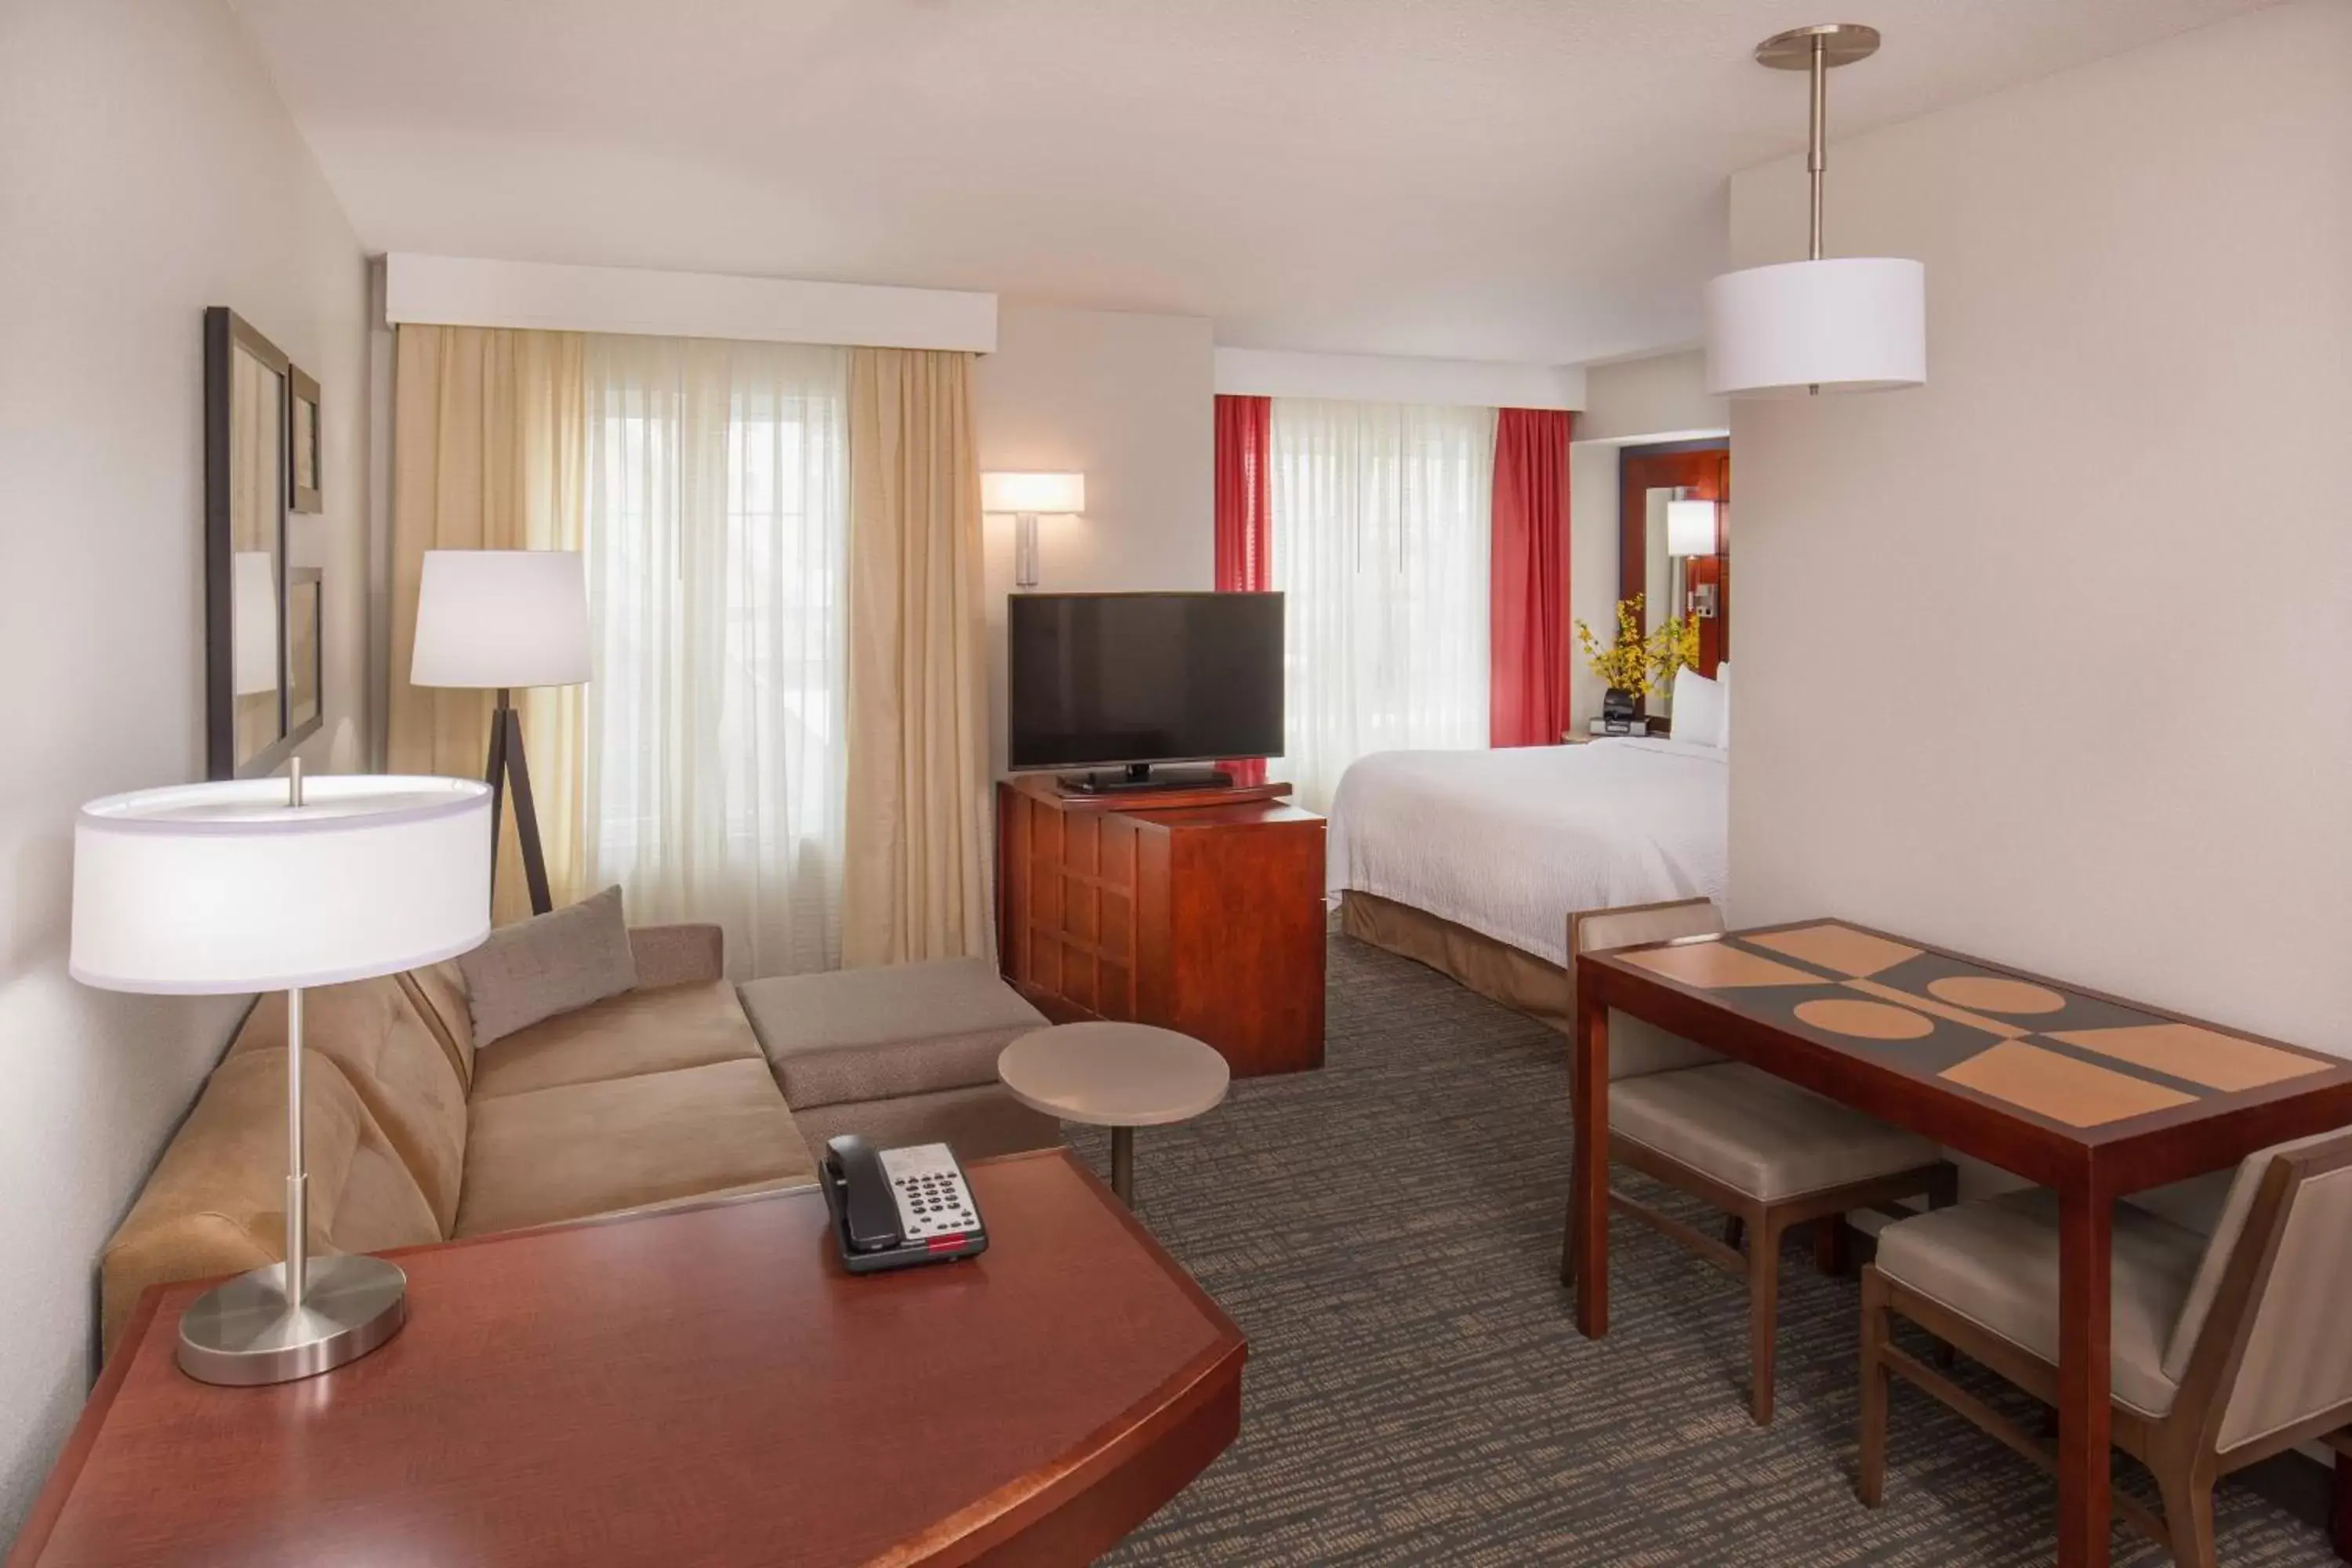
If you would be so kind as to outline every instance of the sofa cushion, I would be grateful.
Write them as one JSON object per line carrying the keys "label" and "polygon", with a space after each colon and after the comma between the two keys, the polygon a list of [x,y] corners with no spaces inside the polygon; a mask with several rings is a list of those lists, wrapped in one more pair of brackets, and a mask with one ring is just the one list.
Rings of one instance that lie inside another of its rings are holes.
{"label": "sofa cushion", "polygon": [[759,1046],[730,984],[717,982],[632,991],[522,1028],[478,1056],[474,1094],[476,1100],[581,1083],[601,1082],[730,1060],[763,1061]]}
{"label": "sofa cushion", "polygon": [[[240,1272],[283,1260],[286,1198],[286,1065],[282,1050],[234,1054],[216,1068],[131,1211],[110,1241],[102,1259],[103,1343],[111,1350],[140,1295],[149,1285]],[[334,1061],[316,1052],[305,1051],[304,1087],[309,1232],[315,1252],[367,1252],[439,1240],[443,1233],[422,1189]]]}
{"label": "sofa cushion", "polygon": [[461,1237],[520,1228],[698,1196],[807,1183],[814,1179],[815,1164],[763,1062],[750,1058],[478,1099],[472,1103],[462,1201],[455,1233]]}
{"label": "sofa cushion", "polygon": [[[457,1213],[462,1172],[467,1118],[465,1089],[449,1058],[403,987],[389,976],[304,991],[305,1050],[333,1059],[415,1180],[446,1237]],[[230,1047],[230,1056],[265,1052],[282,1065],[286,1047],[286,996],[276,992],[260,997]]]}
{"label": "sofa cushion", "polygon": [[758,980],[739,987],[742,1004],[788,1100],[797,1110],[996,1083],[996,1058],[1012,1039],[1046,1026],[1047,1020],[1000,978],[992,965],[976,957]]}
{"label": "sofa cushion", "polygon": [[[1878,1236],[1876,1265],[1884,1274],[2055,1366],[2060,1341],[2060,1237],[2058,1195],[2047,1189],[2027,1189],[1941,1209],[1891,1224]],[[2206,1250],[2206,1238],[2140,1209],[2118,1205],[2113,1219],[2111,1386],[2115,1398],[2144,1415],[2159,1417],[2172,1408],[2179,1384],[2162,1365],[2167,1341],[2179,1317]]]}
{"label": "sofa cushion", "polygon": [[422,969],[405,972],[397,977],[450,1058],[462,1081],[471,1088],[476,1056],[470,1012],[463,977],[455,961],[446,961]]}
{"label": "sofa cushion", "polygon": [[882,1149],[932,1142],[946,1142],[961,1161],[1061,1146],[1060,1122],[1019,1102],[1001,1083],[904,1096],[882,1100],[833,1104],[793,1112],[795,1121],[812,1152],[820,1153],[832,1137],[850,1132]]}
{"label": "sofa cushion", "polygon": [[1630,1139],[1758,1200],[1773,1202],[1931,1164],[1941,1157],[1938,1146],[1741,1062],[1679,1068],[1611,1083],[1608,1118],[1612,1135]]}
{"label": "sofa cushion", "polygon": [[617,885],[566,908],[493,931],[488,941],[456,960],[466,983],[475,1045],[478,1050],[524,1026],[632,989],[637,975]]}

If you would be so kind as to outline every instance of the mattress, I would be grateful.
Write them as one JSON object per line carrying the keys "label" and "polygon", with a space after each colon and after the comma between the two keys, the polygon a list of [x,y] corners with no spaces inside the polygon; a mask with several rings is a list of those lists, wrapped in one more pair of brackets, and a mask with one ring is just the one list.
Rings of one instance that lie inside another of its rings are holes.
{"label": "mattress", "polygon": [[1727,752],[1661,738],[1615,738],[1578,744],[1475,752],[1394,752],[1362,757],[1342,775],[1328,816],[1328,887],[1334,896],[1349,889],[1412,906],[1559,964],[1568,963],[1566,921],[1572,911],[1704,896],[1723,903],[1727,880]]}

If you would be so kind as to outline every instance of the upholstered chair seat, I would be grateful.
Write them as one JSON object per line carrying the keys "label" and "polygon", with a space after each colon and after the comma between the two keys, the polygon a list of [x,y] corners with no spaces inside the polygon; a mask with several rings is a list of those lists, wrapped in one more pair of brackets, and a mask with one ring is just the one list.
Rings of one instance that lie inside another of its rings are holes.
{"label": "upholstered chair seat", "polygon": [[[1951,1207],[1892,1225],[1881,1233],[1874,1267],[1890,1279],[1938,1301],[1986,1331],[2055,1365],[2059,1351],[2059,1206],[2055,1192],[2034,1188]],[[2111,1381],[2115,1399],[2147,1416],[2161,1416],[2172,1407],[2179,1384],[2164,1370],[2165,1351],[2207,1251],[2207,1237],[2127,1205],[2117,1205],[2113,1221]]]}
{"label": "upholstered chair seat", "polygon": [[1743,1063],[1726,1062],[1620,1080],[1611,1085],[1610,1121],[1612,1136],[1633,1141],[1762,1202],[1772,1203],[1934,1164],[1941,1156],[1937,1143],[1864,1115]]}

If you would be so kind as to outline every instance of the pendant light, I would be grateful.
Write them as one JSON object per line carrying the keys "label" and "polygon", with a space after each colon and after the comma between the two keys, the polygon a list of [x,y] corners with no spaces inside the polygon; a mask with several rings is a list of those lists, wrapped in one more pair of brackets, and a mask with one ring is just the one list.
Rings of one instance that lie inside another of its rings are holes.
{"label": "pendant light", "polygon": [[1730,272],[1714,279],[1706,289],[1709,392],[1735,396],[1785,396],[1801,393],[1882,391],[1920,385],[1926,380],[1925,266],[1916,260],[1885,258],[1824,258],[1822,220],[1826,72],[1875,53],[1881,36],[1866,25],[1835,24],[1781,32],[1757,47],[1756,60],[1769,68],[1810,72],[1811,109],[1807,165],[1810,187],[1809,259]]}

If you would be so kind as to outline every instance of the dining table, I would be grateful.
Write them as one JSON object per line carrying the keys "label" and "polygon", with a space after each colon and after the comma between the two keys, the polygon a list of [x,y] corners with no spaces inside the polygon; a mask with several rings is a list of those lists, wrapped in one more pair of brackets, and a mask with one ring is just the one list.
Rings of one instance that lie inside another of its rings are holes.
{"label": "dining table", "polygon": [[2061,1211],[2057,1561],[2065,1568],[2099,1568],[2110,1562],[2111,1233],[2114,1205],[2122,1196],[2219,1170],[2273,1143],[2352,1123],[2352,1061],[1986,961],[1835,918],[1822,918],[1577,955],[1571,1100],[1574,1131],[1570,1249],[1579,1331],[1597,1340],[1609,1330],[1608,1097],[1611,1014],[1637,1018],[2057,1192]]}

